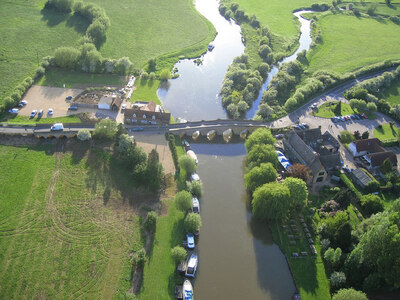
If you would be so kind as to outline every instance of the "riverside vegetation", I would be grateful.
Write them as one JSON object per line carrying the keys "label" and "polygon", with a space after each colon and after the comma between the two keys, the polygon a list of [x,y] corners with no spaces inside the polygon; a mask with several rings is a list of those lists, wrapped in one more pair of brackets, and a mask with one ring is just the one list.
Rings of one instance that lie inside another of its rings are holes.
{"label": "riverside vegetation", "polygon": [[[394,40],[397,35],[392,33],[400,31],[398,17],[381,14],[379,10],[369,14],[361,13],[357,10],[346,11],[340,10],[340,2],[333,1],[331,5],[306,1],[269,1],[267,8],[260,0],[244,1],[235,1],[226,0],[221,2],[220,11],[226,18],[232,18],[241,25],[246,47],[245,51],[246,59],[235,60],[227,72],[221,92],[223,104],[232,118],[241,118],[258,95],[258,91],[253,83],[255,78],[265,77],[271,66],[293,51],[298,43],[295,35],[297,22],[293,22],[292,12],[296,10],[310,9],[321,13],[307,14],[306,18],[311,18],[313,43],[309,52],[300,52],[297,60],[281,67],[278,73],[269,84],[268,89],[263,95],[256,118],[266,120],[276,119],[299,107],[312,97],[326,89],[365,73],[387,68],[400,62],[398,44]],[[354,51],[355,44],[360,48],[364,51]],[[247,79],[252,80],[251,84]]]}
{"label": "riverside vegetation", "polygon": [[[393,173],[391,165],[387,170],[382,170],[393,184],[394,193],[382,189],[381,196],[371,194],[380,184],[375,180],[376,185],[370,186],[364,191],[355,186],[345,174],[341,175],[343,187],[323,187],[318,195],[308,195],[307,188],[302,179],[307,179],[304,175],[289,169],[287,176],[297,176],[302,178],[287,177],[283,180],[276,182],[273,166],[277,164],[276,157],[272,156],[274,139],[268,129],[258,129],[246,140],[246,150],[248,154],[245,181],[247,187],[252,196],[252,211],[256,217],[268,220],[275,242],[279,245],[286,256],[302,299],[329,299],[333,294],[333,299],[342,299],[341,295],[355,294],[357,299],[367,299],[365,293],[396,291],[400,288],[398,259],[400,255],[399,250],[400,225],[398,221],[400,214],[400,199],[395,200],[398,195],[398,186],[399,176]],[[303,241],[302,232],[295,246],[290,245],[287,234],[283,233],[287,219],[291,217],[291,224],[296,224],[300,214],[303,218],[316,245],[318,255],[299,258],[293,258],[292,253],[303,247],[308,250],[308,243]],[[265,151],[255,151],[262,146]],[[263,153],[255,156],[254,151]]]}

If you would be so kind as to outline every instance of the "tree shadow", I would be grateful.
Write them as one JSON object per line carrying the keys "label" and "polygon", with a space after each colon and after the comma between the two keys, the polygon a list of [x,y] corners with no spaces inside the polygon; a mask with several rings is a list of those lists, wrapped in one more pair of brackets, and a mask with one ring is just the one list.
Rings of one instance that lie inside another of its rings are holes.
{"label": "tree shadow", "polygon": [[46,22],[48,27],[53,27],[60,24],[68,19],[69,15],[68,13],[61,13],[56,11],[52,9],[48,9],[44,8],[41,11],[42,16],[41,20]]}
{"label": "tree shadow", "polygon": [[72,28],[78,33],[83,34],[81,35],[85,34],[87,29],[90,24],[87,19],[78,14],[75,13],[68,18],[66,24],[67,26]]}

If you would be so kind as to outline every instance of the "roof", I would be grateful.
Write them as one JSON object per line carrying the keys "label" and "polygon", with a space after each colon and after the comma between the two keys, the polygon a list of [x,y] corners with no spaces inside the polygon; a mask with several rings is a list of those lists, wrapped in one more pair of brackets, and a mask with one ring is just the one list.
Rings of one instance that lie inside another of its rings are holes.
{"label": "roof", "polygon": [[356,178],[357,178],[362,185],[367,186],[368,183],[372,181],[372,179],[361,169],[358,168],[354,170],[350,173]]}
{"label": "roof", "polygon": [[132,118],[138,120],[159,120],[165,123],[169,123],[171,114],[169,113],[157,112],[141,110],[136,108],[132,109],[126,109],[124,113],[125,120],[126,119],[130,119]]}
{"label": "roof", "polygon": [[357,152],[360,152],[365,151],[373,153],[376,152],[383,152],[386,150],[385,149],[381,147],[381,143],[380,143],[379,139],[375,138],[369,138],[371,139],[357,140],[353,142],[356,148]]}
{"label": "roof", "polygon": [[113,99],[112,105],[115,105],[119,108],[121,106],[122,102],[123,102],[122,97],[116,96],[118,97],[114,98],[114,101]]}
{"label": "roof", "polygon": [[156,107],[157,105],[152,101],[150,101],[146,104],[148,105],[143,106],[141,109],[141,110],[146,111],[154,112],[156,111]]}
{"label": "roof", "polygon": [[397,157],[395,153],[391,151],[385,151],[387,152],[383,152],[368,154],[367,156],[370,158],[371,162],[371,167],[377,167],[381,166],[383,162],[387,159],[390,159],[393,165],[397,165]]}
{"label": "roof", "polygon": [[113,102],[116,97],[117,96],[109,95],[105,95],[101,97],[98,103],[99,104],[106,104],[110,106],[111,106]]}
{"label": "roof", "polygon": [[325,169],[329,170],[341,165],[341,158],[339,152],[336,153],[328,155],[322,155],[320,156],[320,160]]}
{"label": "roof", "polygon": [[303,159],[307,165],[311,165],[315,158],[316,154],[310,147],[306,145],[304,141],[299,137],[299,135],[294,132],[290,132],[288,135],[288,141],[293,148],[297,153]]}

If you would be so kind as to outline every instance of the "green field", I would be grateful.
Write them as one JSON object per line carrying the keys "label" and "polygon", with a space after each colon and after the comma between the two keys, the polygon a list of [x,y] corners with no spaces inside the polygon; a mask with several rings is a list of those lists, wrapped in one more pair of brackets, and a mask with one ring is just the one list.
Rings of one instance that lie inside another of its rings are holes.
{"label": "green field", "polygon": [[384,90],[384,99],[386,99],[389,103],[393,105],[400,104],[400,81],[395,81],[397,82],[392,83],[392,85],[388,88]]}
{"label": "green field", "polygon": [[31,76],[44,56],[52,55],[55,49],[60,46],[76,46],[79,39],[85,31],[88,24],[84,19],[74,16],[70,16],[46,10],[41,11],[45,1],[41,0],[33,0],[31,1],[19,0],[13,1],[0,1],[0,34],[1,38],[0,51],[0,78],[2,83],[0,87],[0,100],[8,95],[16,85],[20,84],[22,80],[28,76]]}
{"label": "green field", "polygon": [[343,14],[337,15],[329,14],[320,18],[318,22],[322,33],[322,43],[318,44],[307,56],[310,63],[308,69],[310,73],[321,70],[328,70],[343,73],[368,65],[390,59],[400,59],[400,45],[399,41],[400,31],[400,26],[390,21],[371,19],[373,18],[360,18]]}
{"label": "green field", "polygon": [[62,117],[46,118],[31,118],[27,116],[14,116],[9,114],[5,114],[7,115],[2,119],[0,119],[0,123],[1,122],[12,124],[25,124],[29,125],[40,124],[64,123],[80,123],[82,122],[80,118],[78,116],[74,115],[66,116]]}
{"label": "green field", "polygon": [[142,246],[141,241],[138,216],[135,209],[141,201],[137,194],[121,169],[113,163],[109,153],[95,148],[89,149],[81,144],[70,149],[63,147],[67,152],[55,152],[55,145],[46,145],[39,147],[18,147],[0,146],[0,181],[3,189],[0,195],[0,299],[77,299],[122,299],[117,295],[123,295],[130,288],[131,264],[128,258],[131,252]]}
{"label": "green field", "polygon": [[[103,57],[118,58],[125,56],[129,57],[136,68],[144,68],[149,58],[158,57],[157,69],[170,68],[181,57],[193,57],[198,56],[207,49],[207,45],[215,37],[215,30],[209,22],[194,9],[192,1],[186,0],[147,1],[137,0],[120,0],[117,5],[114,1],[93,0],[94,3],[104,8],[111,21],[111,25],[107,32],[107,40],[100,50]],[[39,0],[27,1],[18,0],[0,3],[0,33],[2,37],[2,43],[0,47],[0,78],[3,84],[0,90],[0,100],[11,93],[12,89],[26,77],[32,74],[44,55],[53,55],[54,50],[60,46],[77,46],[79,38],[83,36],[88,25],[85,20],[74,15],[57,13],[51,10],[41,10],[46,0]],[[91,78],[78,76],[72,79],[69,72],[54,72],[47,75],[39,84],[60,86],[65,80],[71,86],[79,83],[112,84],[120,80],[105,76],[99,76]],[[64,73],[67,73],[66,78],[62,78]]]}
{"label": "green field", "polygon": [[376,127],[373,134],[375,138],[377,138],[382,141],[394,140],[398,140],[400,136],[400,134],[399,127],[398,129],[395,125],[392,127],[389,125],[391,124],[385,124],[380,127]]}
{"label": "green field", "polygon": [[125,76],[120,76],[105,74],[93,74],[57,69],[51,69],[38,81],[37,85],[59,87],[63,87],[64,83],[66,88],[80,88],[90,86],[106,86],[110,85],[117,86],[122,86],[126,84],[128,80]]}
{"label": "green field", "polygon": [[[360,9],[359,10],[364,13],[367,13],[369,8],[373,5],[376,5],[375,14],[378,15],[391,16],[395,16],[400,15],[400,4],[398,3],[394,3],[394,2],[389,6],[385,3],[374,4],[379,1],[372,2],[368,0],[368,4],[367,2],[361,3],[354,3],[354,8]],[[346,8],[346,5],[340,5],[340,7]],[[345,4],[347,3],[342,3]]]}
{"label": "green field", "polygon": [[132,94],[131,100],[132,102],[141,101],[146,101],[144,102],[152,101],[156,103],[157,104],[161,105],[161,103],[157,95],[157,90],[160,84],[160,80],[142,80],[138,78],[137,80],[136,78],[135,85],[136,89]]}
{"label": "green field", "polygon": [[332,102],[332,101],[325,103],[318,107],[318,111],[313,114],[316,116],[326,118],[330,118],[336,116],[343,116],[350,115],[358,113],[358,112],[352,109],[349,104],[345,103],[342,102],[341,110],[341,114],[335,114],[334,109],[336,107],[337,103],[336,101]]}

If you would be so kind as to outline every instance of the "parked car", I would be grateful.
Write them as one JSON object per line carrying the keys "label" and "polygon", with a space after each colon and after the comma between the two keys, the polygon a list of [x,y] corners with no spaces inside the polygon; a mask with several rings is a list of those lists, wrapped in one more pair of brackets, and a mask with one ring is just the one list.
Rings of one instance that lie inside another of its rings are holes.
{"label": "parked car", "polygon": [[188,233],[187,236],[187,247],[190,249],[194,249],[195,247],[194,234],[192,233]]}
{"label": "parked car", "polygon": [[49,108],[48,113],[48,115],[51,115],[49,116],[53,115],[53,109],[51,108]]}
{"label": "parked car", "polygon": [[368,119],[368,116],[364,113],[362,113],[360,114],[362,118],[367,119]]}
{"label": "parked car", "polygon": [[301,123],[300,126],[301,124],[304,128],[308,129],[309,127],[310,126],[306,123]]}
{"label": "parked car", "polygon": [[124,112],[125,108],[126,110],[127,104],[125,103],[121,105],[121,112]]}
{"label": "parked car", "polygon": [[338,121],[337,117],[331,117],[331,121],[334,123],[337,123],[339,120]]}
{"label": "parked car", "polygon": [[357,119],[356,118],[356,116],[354,115],[350,115],[350,118],[353,120]]}
{"label": "parked car", "polygon": [[278,134],[274,136],[276,137],[274,138],[278,139],[282,139],[283,138],[283,134]]}
{"label": "parked car", "polygon": [[39,118],[42,117],[43,113],[43,109],[40,109],[38,113],[38,116]]}
{"label": "parked car", "polygon": [[67,95],[66,100],[72,100],[74,98],[72,96],[68,96]]}
{"label": "parked car", "polygon": [[73,111],[79,110],[78,109],[78,107],[74,105],[73,105],[69,107],[68,110]]}
{"label": "parked car", "polygon": [[130,130],[134,131],[142,131],[145,129],[142,127],[135,127]]}
{"label": "parked car", "polygon": [[62,131],[64,128],[62,123],[55,123],[55,124],[51,126],[50,130],[53,131]]}
{"label": "parked car", "polygon": [[27,105],[28,101],[24,100],[20,101],[19,103],[23,105]]}
{"label": "parked car", "polygon": [[36,116],[37,110],[32,110],[31,114],[30,115],[31,119],[32,118]]}
{"label": "parked car", "polygon": [[361,117],[357,114],[355,115],[354,115],[357,120],[361,120]]}
{"label": "parked car", "polygon": [[18,114],[19,110],[16,108],[12,108],[11,110],[10,108],[8,112],[12,114]]}

